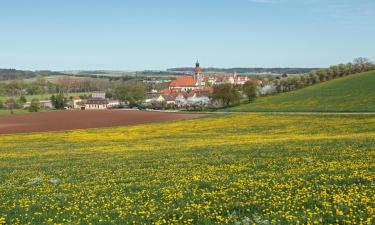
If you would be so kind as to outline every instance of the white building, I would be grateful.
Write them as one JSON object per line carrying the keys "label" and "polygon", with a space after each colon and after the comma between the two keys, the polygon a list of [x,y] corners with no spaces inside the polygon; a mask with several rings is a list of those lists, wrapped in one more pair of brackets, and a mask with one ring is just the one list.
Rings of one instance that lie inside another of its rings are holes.
{"label": "white building", "polygon": [[85,109],[90,110],[100,110],[107,109],[109,103],[107,99],[103,99],[95,98],[97,99],[92,98],[90,99],[88,99],[85,104]]}

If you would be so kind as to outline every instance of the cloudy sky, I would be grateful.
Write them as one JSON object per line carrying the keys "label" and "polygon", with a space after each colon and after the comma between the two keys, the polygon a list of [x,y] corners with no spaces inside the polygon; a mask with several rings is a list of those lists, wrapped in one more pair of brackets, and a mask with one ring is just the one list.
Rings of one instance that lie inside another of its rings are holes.
{"label": "cloudy sky", "polygon": [[35,69],[67,70],[76,69],[101,69],[124,70],[159,69],[181,66],[192,66],[198,57],[203,66],[228,67],[322,67],[338,63],[351,61],[355,57],[364,56],[375,60],[375,0],[369,0],[188,0],[96,0],[14,0],[0,2],[0,68]]}

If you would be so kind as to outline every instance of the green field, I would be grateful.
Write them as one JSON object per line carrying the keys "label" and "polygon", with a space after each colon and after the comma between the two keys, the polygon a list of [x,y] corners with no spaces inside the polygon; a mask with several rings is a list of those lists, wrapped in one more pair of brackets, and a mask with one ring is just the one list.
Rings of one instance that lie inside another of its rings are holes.
{"label": "green field", "polygon": [[[13,111],[13,115],[21,114],[30,113],[32,113],[27,110],[28,109],[14,109]],[[12,115],[10,111],[11,110],[5,109],[0,109],[0,116],[7,115]],[[52,110],[44,109],[40,109],[39,112],[48,112]]]}
{"label": "green field", "polygon": [[268,112],[272,111],[291,112],[306,112],[310,111],[315,112],[375,112],[375,71],[353,75],[329,81],[298,90],[267,97],[259,97],[255,102],[248,104],[244,104],[238,107],[225,109],[224,111],[247,111]]}
{"label": "green field", "polygon": [[[33,99],[45,100],[49,100],[52,95],[53,94],[46,94],[44,95],[25,95],[27,101],[31,101]],[[71,97],[78,96],[86,94],[86,95],[90,95],[91,93],[80,92],[78,93],[69,93],[64,96]],[[4,102],[7,99],[12,97],[9,96],[0,96],[0,100]],[[21,96],[18,96],[14,98],[17,99]]]}
{"label": "green field", "polygon": [[[43,99],[47,100],[53,95],[51,94],[46,94],[44,95],[25,95],[27,101],[31,101],[32,99],[36,99],[43,100]],[[18,114],[31,113],[26,109],[15,109],[13,110],[14,114]],[[70,93],[66,95],[68,98],[72,96],[78,96],[86,94],[86,95],[90,95],[92,93],[87,93],[83,92],[81,93]],[[5,115],[11,115],[10,110],[6,109],[0,109],[0,116]],[[1,100],[4,104],[5,100],[11,97],[5,96],[0,96],[0,102]],[[49,111],[51,110],[45,109],[41,109],[40,112],[44,112]],[[20,97],[16,97],[17,100]]]}
{"label": "green field", "polygon": [[373,224],[375,206],[375,115],[283,115],[261,114],[233,114],[173,122],[106,129],[93,129],[72,131],[0,136],[0,224],[238,224]]}

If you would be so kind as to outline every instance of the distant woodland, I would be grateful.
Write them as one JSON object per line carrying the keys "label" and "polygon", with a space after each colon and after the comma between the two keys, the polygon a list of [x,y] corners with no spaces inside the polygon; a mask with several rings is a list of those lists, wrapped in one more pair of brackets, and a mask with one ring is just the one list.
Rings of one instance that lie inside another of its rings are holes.
{"label": "distant woodland", "polygon": [[10,80],[21,79],[25,79],[34,78],[38,76],[39,75],[45,76],[50,75],[65,75],[62,73],[51,71],[43,70],[45,71],[28,71],[12,69],[0,69],[0,81]]}
{"label": "distant woodland", "polygon": [[[204,73],[205,72],[209,72],[228,73],[249,73],[247,74],[256,73],[263,73],[282,74],[286,73],[289,74],[302,74],[317,70],[321,68],[226,68],[228,69],[222,68],[203,68]],[[166,70],[169,72],[189,72],[193,70],[193,68],[191,67],[183,67],[179,68],[173,68]]]}

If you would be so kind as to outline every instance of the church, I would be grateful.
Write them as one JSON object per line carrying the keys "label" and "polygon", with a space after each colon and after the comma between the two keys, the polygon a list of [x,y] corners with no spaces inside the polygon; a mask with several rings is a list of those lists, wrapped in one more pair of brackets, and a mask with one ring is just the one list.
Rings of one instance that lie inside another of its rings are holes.
{"label": "church", "polygon": [[185,92],[202,89],[205,86],[204,77],[202,70],[198,61],[197,61],[195,67],[193,71],[193,76],[179,76],[174,80],[172,80],[169,86],[170,91],[173,92]]}

